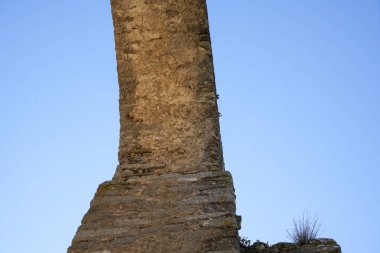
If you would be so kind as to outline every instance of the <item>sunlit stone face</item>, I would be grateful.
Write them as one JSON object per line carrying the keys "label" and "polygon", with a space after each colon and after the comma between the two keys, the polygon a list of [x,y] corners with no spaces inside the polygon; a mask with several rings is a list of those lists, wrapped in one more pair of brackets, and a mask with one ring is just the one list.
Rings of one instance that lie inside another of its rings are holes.
{"label": "sunlit stone face", "polygon": [[159,0],[111,0],[114,24],[120,96],[120,130],[119,163],[113,180],[102,183],[99,187],[67,253],[141,253],[152,252],[159,253],[176,252],[187,253],[221,252],[240,253],[238,236],[239,222],[235,214],[235,195],[231,175],[224,170],[219,127],[219,118],[205,0]]}

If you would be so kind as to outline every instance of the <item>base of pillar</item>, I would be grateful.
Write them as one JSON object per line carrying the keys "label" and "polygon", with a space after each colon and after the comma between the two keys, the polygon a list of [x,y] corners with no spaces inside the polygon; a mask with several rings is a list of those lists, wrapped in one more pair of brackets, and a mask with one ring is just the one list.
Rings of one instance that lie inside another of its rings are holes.
{"label": "base of pillar", "polygon": [[67,253],[147,253],[151,252],[160,253],[176,252],[187,253],[205,252],[236,253],[240,252],[239,246],[238,231],[240,224],[235,212],[235,196],[231,174],[223,171],[212,171],[194,174],[184,174],[172,173],[161,175],[147,175],[120,180],[116,179],[102,183],[99,187],[92,202],[89,210],[84,217]]}

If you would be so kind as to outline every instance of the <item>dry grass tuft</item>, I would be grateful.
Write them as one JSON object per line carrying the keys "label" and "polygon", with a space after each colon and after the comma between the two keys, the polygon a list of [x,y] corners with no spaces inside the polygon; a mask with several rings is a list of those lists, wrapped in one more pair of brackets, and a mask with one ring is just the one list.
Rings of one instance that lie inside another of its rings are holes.
{"label": "dry grass tuft", "polygon": [[304,212],[302,216],[303,217],[298,218],[298,220],[293,219],[293,227],[291,231],[287,230],[288,236],[289,239],[293,242],[302,245],[307,244],[309,240],[316,239],[320,230],[321,224],[317,216],[315,216],[311,218],[308,212]]}

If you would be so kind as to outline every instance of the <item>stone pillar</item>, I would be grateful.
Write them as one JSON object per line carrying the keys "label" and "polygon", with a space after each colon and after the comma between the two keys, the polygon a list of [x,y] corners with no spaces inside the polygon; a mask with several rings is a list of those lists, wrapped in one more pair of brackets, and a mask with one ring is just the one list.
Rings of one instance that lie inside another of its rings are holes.
{"label": "stone pillar", "polygon": [[139,167],[150,168],[164,172],[196,172],[212,170],[223,170],[223,164],[219,125],[219,118],[207,14],[205,0],[166,0],[162,1],[154,0],[112,0],[112,14],[114,22],[120,93],[120,135],[119,158],[120,165],[131,173]]}
{"label": "stone pillar", "polygon": [[120,93],[120,132],[119,163],[113,180],[101,183],[67,253],[166,253],[170,252],[193,253],[240,253],[238,237],[239,219],[236,215],[234,187],[230,173],[224,170],[219,125],[219,119],[206,6],[206,0],[111,0],[115,34],[117,63]]}

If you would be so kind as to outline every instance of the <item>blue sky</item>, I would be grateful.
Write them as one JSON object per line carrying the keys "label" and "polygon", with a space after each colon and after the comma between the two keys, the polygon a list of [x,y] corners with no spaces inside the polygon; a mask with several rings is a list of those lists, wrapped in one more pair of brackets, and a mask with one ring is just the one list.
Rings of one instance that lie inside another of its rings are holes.
{"label": "blue sky", "polygon": [[[221,124],[226,168],[233,173],[237,197],[238,213],[243,216],[241,235],[271,243],[287,240],[286,229],[291,228],[292,220],[307,210],[319,216],[322,223],[321,236],[334,238],[340,243],[345,253],[364,252],[378,252],[377,242],[380,237],[380,119],[380,2],[375,0],[244,0],[238,1],[208,0],[210,22],[218,93],[220,97]],[[29,252],[49,253],[66,251],[99,183],[111,178],[117,165],[118,128],[117,77],[112,24],[109,1],[0,0],[0,25],[1,29],[0,52],[0,200],[0,252],[14,253]]]}

